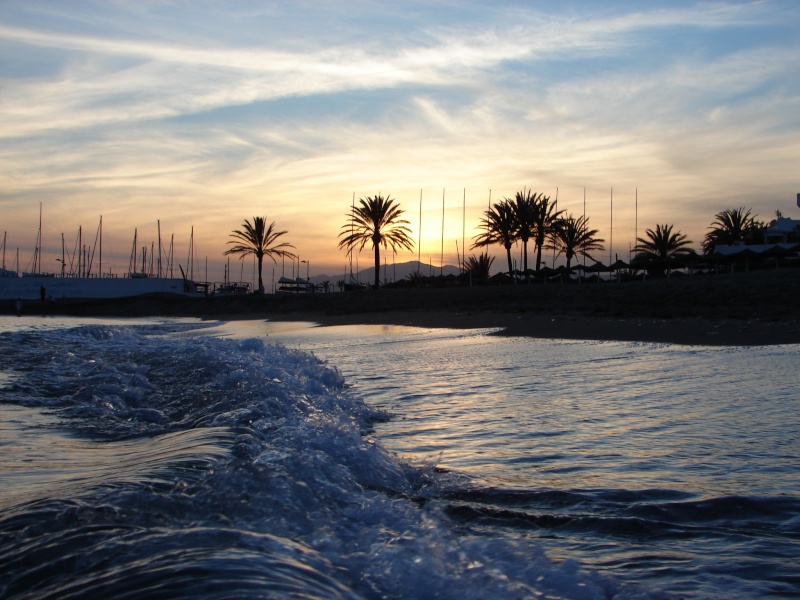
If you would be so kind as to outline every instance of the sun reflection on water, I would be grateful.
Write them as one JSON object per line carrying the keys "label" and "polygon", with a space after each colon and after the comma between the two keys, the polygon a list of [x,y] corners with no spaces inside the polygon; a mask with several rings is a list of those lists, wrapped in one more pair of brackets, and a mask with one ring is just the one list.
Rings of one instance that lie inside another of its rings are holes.
{"label": "sun reflection on water", "polygon": [[786,467],[772,464],[800,428],[798,413],[787,419],[785,402],[795,402],[790,374],[800,349],[793,346],[754,348],[685,347],[657,344],[495,337],[490,330],[461,331],[390,326],[349,326],[314,328],[309,325],[270,331],[271,340],[312,352],[340,369],[355,391],[396,416],[390,422],[377,426],[380,440],[402,457],[472,474],[488,482],[507,486],[641,488],[668,486],[678,489],[719,494],[743,492],[738,476],[727,465],[733,455],[765,476],[754,476],[745,486],[754,493],[769,493],[773,488],[785,490]]}

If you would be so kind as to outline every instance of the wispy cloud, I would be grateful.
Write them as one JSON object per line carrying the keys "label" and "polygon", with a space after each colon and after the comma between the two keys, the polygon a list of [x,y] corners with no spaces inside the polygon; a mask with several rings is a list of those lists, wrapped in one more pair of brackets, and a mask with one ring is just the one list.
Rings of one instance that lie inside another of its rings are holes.
{"label": "wispy cloud", "polygon": [[582,187],[641,186],[664,212],[699,238],[707,222],[694,222],[732,203],[753,205],[762,212],[792,193],[794,165],[800,153],[800,119],[797,115],[800,44],[791,30],[800,18],[800,9],[792,2],[636,4],[633,12],[621,5],[573,4],[546,10],[521,4],[442,4],[316,3],[312,6],[262,3],[193,5],[191,12],[179,3],[88,4],[80,15],[59,3],[9,3],[0,27],[4,58],[0,66],[0,199],[5,206],[20,206],[34,198],[49,198],[54,212],[66,205],[93,213],[105,205],[152,213],[182,211],[215,231],[209,244],[225,248],[219,218],[259,212],[265,203],[286,228],[300,232],[307,247],[334,246],[343,207],[352,192],[417,196],[419,188],[454,186],[512,194],[515,188],[533,185],[577,195]]}

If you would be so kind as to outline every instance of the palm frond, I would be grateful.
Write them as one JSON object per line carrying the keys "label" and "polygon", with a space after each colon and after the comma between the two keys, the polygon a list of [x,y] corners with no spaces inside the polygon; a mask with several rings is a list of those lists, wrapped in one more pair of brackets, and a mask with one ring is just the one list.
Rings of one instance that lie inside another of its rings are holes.
{"label": "palm frond", "polygon": [[549,243],[544,247],[556,250],[559,254],[563,254],[567,260],[567,269],[571,266],[572,259],[577,256],[582,256],[594,261],[591,252],[604,250],[603,239],[597,237],[598,230],[588,228],[588,217],[582,216],[576,218],[571,214],[566,217],[560,217],[554,221]]}
{"label": "palm frond", "polygon": [[401,218],[404,212],[392,198],[377,195],[370,197],[359,199],[359,204],[352,206],[346,222],[342,227],[340,234],[339,248],[351,251],[358,248],[359,253],[370,241],[375,254],[375,287],[379,286],[380,248],[396,250],[401,249],[411,250],[414,244],[410,236],[409,220]]}
{"label": "palm frond", "polygon": [[673,225],[669,224],[658,224],[655,229],[647,229],[645,232],[646,238],[637,238],[638,243],[633,250],[638,253],[636,257],[639,260],[663,260],[673,257],[690,253],[692,251],[688,247],[692,242],[683,234],[678,231],[673,232]]}
{"label": "palm frond", "polygon": [[296,257],[289,249],[295,247],[287,242],[275,243],[288,231],[276,231],[274,221],[267,226],[265,217],[254,216],[252,223],[246,218],[241,229],[233,231],[230,235],[232,239],[227,242],[233,245],[225,251],[224,255],[238,254],[241,260],[250,255],[254,255],[258,259],[259,282],[259,290],[263,290],[262,269],[264,256],[268,257],[276,264],[276,257]]}
{"label": "palm frond", "polygon": [[738,242],[746,241],[755,237],[758,231],[764,228],[765,224],[752,215],[752,209],[740,207],[735,209],[727,209],[716,214],[715,219],[711,224],[702,244],[703,251],[707,254],[712,254],[718,245],[732,245]]}

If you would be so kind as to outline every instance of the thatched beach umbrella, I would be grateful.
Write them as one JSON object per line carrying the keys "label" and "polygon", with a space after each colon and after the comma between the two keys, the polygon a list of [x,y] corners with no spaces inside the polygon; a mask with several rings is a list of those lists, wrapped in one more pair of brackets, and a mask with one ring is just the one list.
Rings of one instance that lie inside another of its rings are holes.
{"label": "thatched beach umbrella", "polygon": [[587,267],[584,267],[584,271],[592,273],[599,273],[610,272],[612,269],[608,267],[603,263],[597,260],[595,263]]}
{"label": "thatched beach umbrella", "polygon": [[609,266],[609,270],[614,271],[618,271],[622,269],[627,269],[630,265],[624,261],[620,259],[617,259],[613,264]]}

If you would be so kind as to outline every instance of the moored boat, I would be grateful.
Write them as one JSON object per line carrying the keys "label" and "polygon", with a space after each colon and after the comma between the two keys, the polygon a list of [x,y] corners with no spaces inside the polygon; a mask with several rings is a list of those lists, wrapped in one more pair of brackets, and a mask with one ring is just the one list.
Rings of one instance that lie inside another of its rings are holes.
{"label": "moored boat", "polygon": [[[54,301],[62,299],[110,299],[155,294],[173,294],[185,296],[200,296],[208,294],[208,285],[196,282],[187,277],[180,264],[181,278],[166,276],[172,269],[162,269],[160,227],[159,222],[158,260],[154,266],[155,253],[151,251],[149,271],[147,268],[147,248],[142,248],[141,263],[137,263],[137,232],[135,231],[129,271],[124,276],[102,275],[102,216],[95,245],[99,242],[99,250],[96,273],[93,273],[93,260],[96,248],[84,247],[79,241],[76,249],[70,256],[65,247],[63,233],[61,258],[55,261],[61,264],[60,274],[41,272],[41,210],[40,206],[40,222],[32,266],[32,272],[20,272],[5,269],[5,251],[6,239],[4,235],[2,250],[3,263],[0,269],[0,300],[43,301]],[[172,265],[172,247],[166,260]],[[19,264],[18,250],[16,263]]]}
{"label": "moored boat", "polygon": [[188,296],[203,295],[203,291],[198,289],[197,284],[189,279],[158,277],[62,277],[53,275],[33,274],[20,277],[16,273],[7,276],[0,273],[0,300],[46,300],[73,299],[103,299],[129,297],[150,294],[167,293]]}

